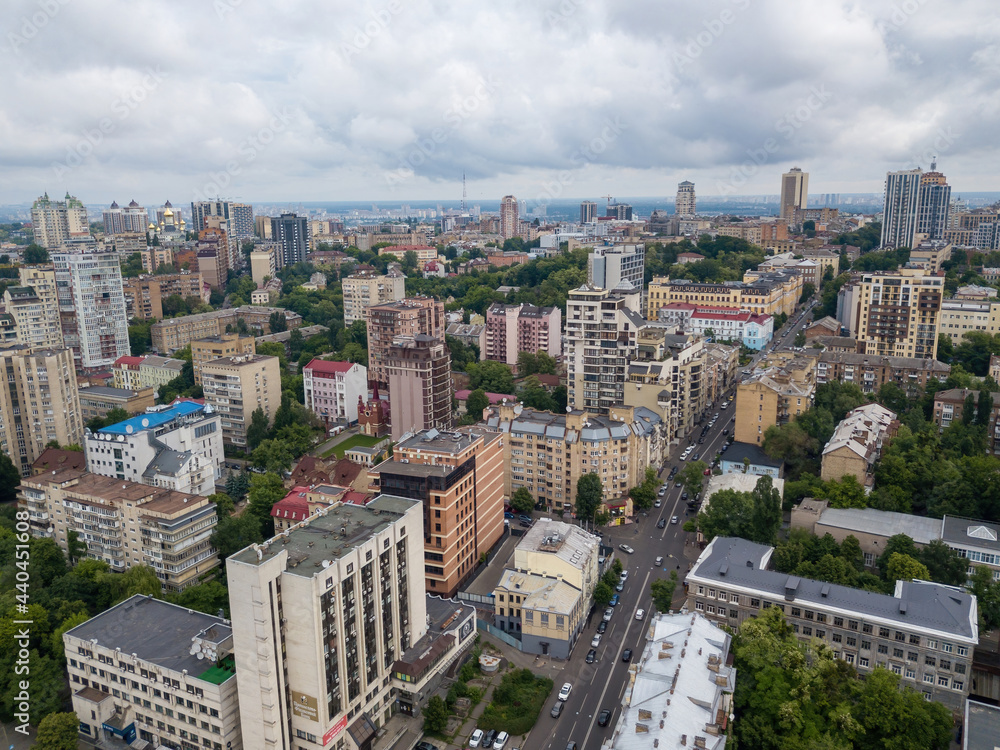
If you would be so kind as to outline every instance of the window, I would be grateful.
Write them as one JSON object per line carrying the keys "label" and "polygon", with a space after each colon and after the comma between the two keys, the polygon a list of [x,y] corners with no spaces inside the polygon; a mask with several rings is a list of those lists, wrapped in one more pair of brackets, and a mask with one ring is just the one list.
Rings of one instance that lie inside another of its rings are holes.
{"label": "window", "polygon": [[925,655],[925,664],[929,666],[936,666],[936,657],[929,655]]}
{"label": "window", "polygon": [[929,684],[933,684],[934,680],[934,673],[925,673],[923,676],[923,682]]}
{"label": "window", "polygon": [[926,645],[928,649],[936,649],[938,644],[936,640],[937,639],[928,639]]}
{"label": "window", "polygon": [[817,629],[815,633],[816,637],[821,639],[825,639],[826,635],[826,631],[825,630],[821,630]]}
{"label": "window", "polygon": [[812,634],[812,628],[809,626],[804,626],[802,630],[803,635],[807,636],[811,636]]}
{"label": "window", "polygon": [[961,663],[956,663],[954,671],[959,674],[966,674],[966,665]]}
{"label": "window", "polygon": [[840,633],[833,633],[832,639],[834,643],[841,643],[842,641],[842,637]]}
{"label": "window", "polygon": [[940,669],[951,670],[951,660],[941,659],[938,665]]}
{"label": "window", "polygon": [[844,657],[846,662],[850,664],[854,664],[855,660],[855,655],[851,653],[845,653]]}
{"label": "window", "polygon": [[964,682],[960,680],[953,680],[952,684],[952,688],[960,691],[964,690]]}
{"label": "window", "polygon": [[896,631],[894,635],[895,641],[900,642],[906,642],[906,634],[900,631]]}
{"label": "window", "polygon": [[697,600],[695,606],[696,606],[696,610],[700,611],[704,611],[704,604],[701,600]]}
{"label": "window", "polygon": [[879,629],[879,638],[889,638],[890,634],[889,628],[881,627]]}
{"label": "window", "polygon": [[897,675],[901,675],[902,673],[902,668],[900,665],[896,664],[891,664],[890,668],[893,673]]}
{"label": "window", "polygon": [[827,618],[826,614],[822,613],[817,613],[816,618],[817,622],[822,623],[823,623],[827,622]]}
{"label": "window", "polygon": [[915,670],[911,667],[907,666],[905,670],[905,674],[904,676],[908,679],[915,679]]}
{"label": "window", "polygon": [[958,656],[967,656],[968,652],[968,648],[965,646],[958,646],[957,648],[957,652]]}
{"label": "window", "polygon": [[948,687],[950,683],[950,680],[948,676],[939,676],[937,682],[938,686]]}
{"label": "window", "polygon": [[834,617],[833,623],[835,627],[843,627],[844,623],[844,619],[841,617]]}
{"label": "window", "polygon": [[920,637],[912,633],[909,637],[909,645],[920,646]]}
{"label": "window", "polygon": [[737,609],[731,609],[730,608],[729,613],[730,618],[734,619],[738,619],[739,614]]}
{"label": "window", "polygon": [[953,653],[953,644],[948,642],[942,642],[942,650],[947,653]]}
{"label": "window", "polygon": [[805,618],[811,620],[815,619],[814,618],[814,612],[810,610],[805,610]]}
{"label": "window", "polygon": [[911,651],[907,653],[907,660],[913,662],[919,661],[918,660],[918,656],[917,652],[913,652]]}
{"label": "window", "polygon": [[[871,624],[866,623],[861,630],[866,634],[870,634],[873,632],[873,628]],[[853,629],[857,629],[856,625],[851,627]]]}
{"label": "window", "polygon": [[[856,637],[852,636],[848,636],[846,642],[849,647],[855,647],[857,643]],[[864,642],[861,646],[864,647]]]}
{"label": "window", "polygon": [[[849,619],[848,624],[849,629],[857,631],[860,623],[856,620],[850,620]],[[866,631],[864,632],[868,632],[870,631]]]}
{"label": "window", "polygon": [[760,599],[756,598],[751,598],[750,601],[750,606],[753,608],[760,608]]}
{"label": "window", "polygon": [[858,663],[859,667],[863,667],[865,668],[869,667],[869,659],[866,657],[861,657],[858,659]]}
{"label": "window", "polygon": [[878,644],[877,649],[877,653],[880,654],[888,654],[888,646],[884,644]]}
{"label": "window", "polygon": [[902,659],[903,657],[903,650],[899,648],[894,648],[893,651],[893,657],[898,659]]}
{"label": "window", "polygon": [[716,613],[716,609],[715,605],[708,605],[706,611],[710,614],[714,614]]}
{"label": "window", "polygon": [[800,617],[801,615],[801,609],[797,607],[792,607],[791,610],[791,616],[796,617]]}

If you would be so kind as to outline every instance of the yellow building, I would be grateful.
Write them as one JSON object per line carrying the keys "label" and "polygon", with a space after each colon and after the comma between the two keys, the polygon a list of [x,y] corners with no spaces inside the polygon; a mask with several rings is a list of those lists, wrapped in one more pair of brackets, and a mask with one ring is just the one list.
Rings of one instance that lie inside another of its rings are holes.
{"label": "yellow building", "polygon": [[50,266],[23,266],[18,269],[20,285],[16,287],[8,287],[3,296],[5,310],[15,318],[18,343],[31,346],[57,349],[63,347],[63,337],[60,319],[54,269]]}
{"label": "yellow building", "polygon": [[783,357],[784,361],[772,360],[771,366],[754,374],[750,379],[737,387],[734,436],[736,441],[746,443],[761,445],[768,427],[787,423],[811,407],[816,385],[816,359],[812,357]]}
{"label": "yellow building", "polygon": [[629,362],[625,387],[624,403],[634,407],[645,407],[659,414],[666,424],[666,432],[669,440],[685,437],[693,431],[696,418],[704,409],[707,402],[707,352],[703,338],[684,334],[666,334],[662,337],[663,345],[662,353],[654,360]]}
{"label": "yellow building", "polygon": [[202,369],[207,362],[224,357],[256,354],[256,344],[253,336],[242,336],[236,332],[219,336],[200,339],[191,342],[192,364],[195,383],[200,386]]}
{"label": "yellow building", "polygon": [[682,302],[704,306],[719,306],[734,307],[761,315],[792,315],[802,292],[803,278],[800,274],[784,272],[751,272],[752,279],[746,277],[742,283],[710,284],[679,280],[672,281],[669,277],[654,277],[648,286],[647,305],[647,319],[657,321],[659,309],[673,302]]}
{"label": "yellow building", "polygon": [[877,355],[935,359],[936,354],[945,280],[943,276],[926,275],[923,269],[903,268],[896,272],[884,273],[880,272],[863,274],[855,296],[858,316],[858,348],[861,353]]}
{"label": "yellow building", "polygon": [[280,404],[281,398],[280,367],[278,358],[253,354],[219,358],[205,363],[202,368],[202,382],[206,405],[210,405],[222,415],[223,438],[225,443],[240,447],[246,446],[247,431],[254,411],[260,407],[270,423]]}

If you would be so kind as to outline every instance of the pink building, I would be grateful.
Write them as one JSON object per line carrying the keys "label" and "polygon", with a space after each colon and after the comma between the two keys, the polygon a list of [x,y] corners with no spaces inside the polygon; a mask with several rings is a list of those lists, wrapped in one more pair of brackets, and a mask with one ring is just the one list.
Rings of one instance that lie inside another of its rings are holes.
{"label": "pink building", "polygon": [[359,364],[312,359],[303,369],[305,406],[325,422],[344,421],[352,423],[358,420],[358,399],[367,398],[367,368]]}
{"label": "pink building", "polygon": [[506,363],[511,366],[516,366],[518,353],[524,351],[534,354],[542,350],[554,358],[561,356],[561,310],[557,307],[541,308],[527,304],[507,306],[501,303],[496,303],[488,309],[486,319],[486,344],[482,358]]}

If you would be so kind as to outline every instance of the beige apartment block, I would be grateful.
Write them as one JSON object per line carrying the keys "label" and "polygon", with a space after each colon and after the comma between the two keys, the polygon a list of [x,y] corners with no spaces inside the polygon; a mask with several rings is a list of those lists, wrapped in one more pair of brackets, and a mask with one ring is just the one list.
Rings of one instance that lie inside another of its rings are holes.
{"label": "beige apartment block", "polygon": [[822,451],[821,477],[824,481],[839,480],[846,476],[852,476],[864,487],[871,489],[874,483],[873,471],[885,445],[895,434],[898,427],[895,413],[877,404],[868,404],[850,411],[838,425]]}
{"label": "beige apartment block", "polygon": [[237,333],[230,333],[219,336],[195,340],[191,342],[192,365],[195,383],[200,385],[202,368],[207,362],[224,357],[256,354],[256,343],[253,336],[243,336]]}
{"label": "beige apartment block", "polygon": [[36,347],[53,348],[62,348],[64,344],[60,320],[54,268],[50,266],[23,266],[18,269],[19,273],[19,287],[8,287],[4,294],[4,308],[15,318],[18,343]]}
{"label": "beige apartment block", "polygon": [[208,297],[204,285],[202,274],[198,272],[192,273],[184,273],[137,277],[123,280],[123,291],[125,296],[126,308],[130,318],[149,319],[163,319],[162,303],[164,299],[174,295],[187,299],[193,297],[207,303]]}
{"label": "beige apartment block", "polygon": [[383,275],[373,271],[363,270],[342,279],[345,327],[350,327],[354,321],[365,320],[365,309],[371,306],[400,301],[405,298],[405,275],[394,265]]}
{"label": "beige apartment block", "polygon": [[387,360],[395,339],[400,336],[415,337],[419,334],[439,340],[443,343],[446,324],[444,309],[444,303],[427,297],[412,297],[398,301],[370,306],[364,309],[368,338],[369,362],[369,381],[386,387],[390,384]]}
{"label": "beige apartment block", "polygon": [[806,411],[811,407],[816,385],[816,359],[812,357],[798,357],[770,367],[755,374],[737,387],[734,436],[736,441],[761,446],[768,427],[783,425]]}
{"label": "beige apartment block", "polygon": [[275,278],[277,269],[275,249],[271,248],[264,250],[255,250],[250,253],[251,274],[254,281],[258,288],[262,288],[265,284],[268,278]]}
{"label": "beige apartment block", "polygon": [[209,498],[65,468],[22,480],[18,506],[28,511],[33,536],[54,539],[64,551],[68,551],[68,533],[73,530],[87,546],[87,557],[108,563],[112,571],[122,572],[135,565],[146,565],[154,569],[165,591],[179,591],[198,582],[199,577],[219,566],[218,554],[209,541],[218,521],[215,505]]}
{"label": "beige apartment block", "polygon": [[629,363],[624,400],[627,405],[643,406],[660,414],[667,426],[670,440],[686,437],[694,430],[695,423],[708,401],[709,381],[708,350],[703,338],[685,334],[664,334],[653,354],[658,355],[649,360],[633,361]]}
{"label": "beige apartment block", "polygon": [[281,402],[280,364],[277,357],[252,354],[219,358],[205,363],[202,368],[202,383],[206,405],[211,405],[221,416],[224,443],[238,447],[245,447],[248,428],[254,411],[261,407],[270,424]]}
{"label": "beige apartment block", "polygon": [[0,389],[0,448],[24,476],[30,475],[32,463],[42,454],[47,443],[54,440],[62,446],[82,443],[84,419],[78,394],[72,351],[66,348],[51,349],[17,346],[0,349],[0,361],[7,375]]}
{"label": "beige apartment block", "polygon": [[863,274],[856,297],[858,317],[858,344],[860,353],[877,355],[935,359],[936,354],[945,280],[943,276],[926,275],[925,270],[903,268],[896,272]]}
{"label": "beige apartment block", "polygon": [[302,317],[293,311],[281,308],[247,305],[239,307],[158,321],[151,328],[152,349],[161,354],[168,354],[184,347],[196,339],[215,337],[227,333],[227,326],[234,330],[241,319],[255,335],[270,335],[270,317],[273,313],[280,312],[285,316],[288,332],[302,325]]}

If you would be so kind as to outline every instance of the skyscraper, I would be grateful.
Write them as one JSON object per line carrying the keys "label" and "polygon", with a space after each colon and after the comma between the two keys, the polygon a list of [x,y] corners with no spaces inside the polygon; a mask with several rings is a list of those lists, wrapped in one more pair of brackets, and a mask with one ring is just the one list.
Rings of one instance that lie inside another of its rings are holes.
{"label": "skyscraper", "polygon": [[625,280],[637,290],[642,291],[644,284],[644,271],[645,249],[644,244],[618,244],[620,245],[596,247],[588,257],[588,284],[595,287],[614,290]]}
{"label": "skyscraper", "polygon": [[696,215],[696,205],[695,184],[689,181],[682,181],[678,186],[675,202],[675,214],[682,216],[692,216]]}
{"label": "skyscraper", "polygon": [[110,236],[128,233],[146,233],[149,222],[149,215],[145,208],[139,205],[136,201],[132,200],[126,208],[120,208],[115,201],[102,213],[105,235]]}
{"label": "skyscraper", "polygon": [[[950,208],[950,194],[951,188],[947,183],[946,177],[941,173],[936,171],[936,163],[932,163],[930,172],[922,174],[920,180],[918,204],[918,212],[916,233],[926,235],[926,239],[935,240],[942,240],[944,231],[948,226],[948,220]],[[918,244],[915,240],[912,246]]]}
{"label": "skyscraper", "polygon": [[309,247],[309,228],[307,218],[298,216],[294,213],[283,213],[280,217],[271,219],[273,239],[281,245],[282,260],[280,265],[285,266],[304,261]]}
{"label": "skyscraper", "polygon": [[104,367],[110,368],[119,357],[130,354],[127,314],[119,259],[115,252],[62,252],[53,254],[52,258],[54,267],[63,337],[66,346],[73,350],[77,366],[84,369]]}
{"label": "skyscraper", "polygon": [[509,239],[518,235],[519,217],[519,208],[517,200],[513,195],[507,195],[502,198],[500,210],[500,232],[503,239]]}
{"label": "skyscraper", "polygon": [[779,216],[787,220],[791,223],[795,223],[796,211],[807,207],[808,195],[808,174],[797,167],[793,167],[790,171],[782,175],[779,211]]}
{"label": "skyscraper", "polygon": [[903,247],[912,247],[914,236],[917,230],[922,169],[916,169],[887,173],[882,226],[881,247],[888,249]]}
{"label": "skyscraper", "polygon": [[239,240],[253,237],[255,228],[252,206],[248,204],[229,201],[215,200],[217,201],[199,201],[191,203],[192,215],[192,226],[194,231],[199,231],[206,228],[205,217],[210,216],[216,216],[229,220],[230,224],[226,231],[231,236]]}
{"label": "skyscraper", "polygon": [[31,210],[32,226],[35,242],[45,248],[52,249],[71,242],[90,240],[88,216],[86,209],[78,199],[67,192],[64,201],[51,201],[46,193],[35,201]]}
{"label": "skyscraper", "polygon": [[588,223],[596,221],[597,209],[597,204],[592,201],[582,201],[580,209],[580,223]]}

